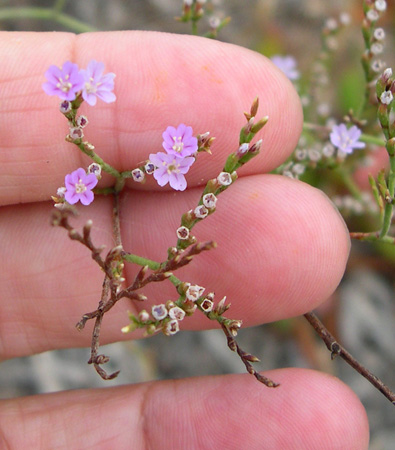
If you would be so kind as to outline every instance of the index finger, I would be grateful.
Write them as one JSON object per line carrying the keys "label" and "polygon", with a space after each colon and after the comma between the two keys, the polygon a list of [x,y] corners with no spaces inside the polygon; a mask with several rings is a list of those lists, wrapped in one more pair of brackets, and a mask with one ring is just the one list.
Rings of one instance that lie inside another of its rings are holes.
{"label": "index finger", "polygon": [[[260,97],[260,114],[270,118],[261,135],[264,139],[264,151],[253,164],[240,170],[241,175],[270,171],[286,159],[296,145],[302,121],[300,102],[291,84],[271,62],[261,55],[236,46],[196,37],[144,32],[91,33],[78,36],[66,33],[4,33],[0,33],[0,58],[2,62],[0,77],[0,105],[2,137],[0,157],[0,204],[41,201],[49,198],[63,182],[65,174],[89,162],[74,145],[63,141],[68,131],[66,120],[57,111],[59,101],[55,98],[46,96],[41,88],[45,70],[52,64],[60,65],[69,59],[83,67],[92,59],[104,62],[107,71],[116,73],[115,90],[117,101],[111,104],[98,103],[94,108],[83,105],[82,112],[88,115],[90,123],[86,131],[86,138],[96,146],[97,154],[119,170],[132,169],[150,154],[161,150],[162,132],[170,125],[176,126],[182,122],[192,126],[196,133],[210,132],[216,139],[212,156],[199,158],[188,178],[189,185],[194,186],[215,175],[221,170],[226,156],[237,148],[238,132],[245,121],[242,112],[247,109],[255,97]],[[110,184],[111,180],[103,179],[102,184]],[[153,182],[148,187],[158,188]]]}

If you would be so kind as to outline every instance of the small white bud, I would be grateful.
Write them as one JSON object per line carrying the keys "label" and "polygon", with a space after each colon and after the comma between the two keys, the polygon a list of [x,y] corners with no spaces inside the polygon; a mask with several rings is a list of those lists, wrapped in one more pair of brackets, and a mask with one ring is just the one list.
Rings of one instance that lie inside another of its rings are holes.
{"label": "small white bud", "polygon": [[373,35],[376,40],[380,41],[384,40],[385,36],[385,32],[383,28],[377,28],[376,30],[375,28]]}
{"label": "small white bud", "polygon": [[149,313],[145,310],[141,310],[138,315],[138,319],[142,322],[146,322],[149,321],[150,317]]}
{"label": "small white bud", "polygon": [[241,144],[236,153],[237,155],[237,156],[241,157],[243,155],[248,152],[249,148],[249,144],[248,143],[244,143],[242,144]]}
{"label": "small white bud", "polygon": [[367,19],[371,22],[373,22],[377,21],[379,17],[379,14],[376,9],[372,9],[368,11],[366,15]]}
{"label": "small white bud", "polygon": [[384,48],[384,46],[380,43],[376,43],[378,42],[374,43],[373,43],[371,47],[371,51],[373,55],[377,55],[382,53]]}
{"label": "small white bud", "polygon": [[216,29],[217,29],[221,22],[219,18],[215,16],[211,16],[209,19],[209,24],[211,28]]}
{"label": "small white bud", "polygon": [[66,191],[66,188],[64,187],[59,187],[57,190],[57,197],[61,198],[65,198],[64,197]]}
{"label": "small white bud", "polygon": [[314,149],[309,149],[308,152],[308,156],[310,160],[314,162],[318,162],[321,158],[321,154],[318,150]]}
{"label": "small white bud", "polygon": [[326,28],[332,31],[336,30],[338,26],[337,22],[334,18],[330,18],[326,21],[325,26]]}
{"label": "small white bud", "polygon": [[344,12],[340,14],[339,19],[340,23],[345,26],[349,25],[351,21],[351,18],[349,14],[345,12]]}
{"label": "small white bud", "polygon": [[84,142],[83,143],[83,144],[87,150],[93,151],[95,148],[96,147],[92,144],[86,141]]}
{"label": "small white bud", "polygon": [[332,157],[334,154],[335,150],[332,144],[327,144],[322,148],[322,152],[325,157]]}
{"label": "small white bud", "polygon": [[294,164],[294,166],[292,168],[292,172],[297,175],[301,175],[303,174],[305,170],[305,166],[303,164],[297,163],[298,164]]}
{"label": "small white bud", "polygon": [[387,5],[385,0],[376,0],[375,3],[375,9],[380,12],[386,11]]}
{"label": "small white bud", "polygon": [[393,95],[391,91],[385,91],[381,94],[380,99],[381,103],[384,104],[389,105],[393,100]]}

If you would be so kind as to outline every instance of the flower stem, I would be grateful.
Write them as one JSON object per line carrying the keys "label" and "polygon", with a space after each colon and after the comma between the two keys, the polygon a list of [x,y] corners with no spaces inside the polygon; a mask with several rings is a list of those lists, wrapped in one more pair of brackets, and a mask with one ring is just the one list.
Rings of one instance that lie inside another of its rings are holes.
{"label": "flower stem", "polygon": [[331,354],[331,358],[334,359],[334,357],[339,356],[343,359],[354,369],[364,377],[390,401],[395,405],[395,393],[390,390],[381,380],[370,372],[351,355],[345,348],[341,346],[325,327],[313,312],[310,312],[303,315],[306,319],[315,330],[324,342]]}
{"label": "flower stem", "polygon": [[383,147],[385,146],[385,142],[384,139],[375,136],[364,134],[362,134],[359,139],[361,141],[366,143],[373,144],[378,146]]}
{"label": "flower stem", "polygon": [[335,171],[340,177],[340,178],[349,191],[357,200],[362,201],[363,199],[362,194],[359,188],[352,178],[352,177],[349,171],[344,168],[344,166],[340,165],[335,170]]}
{"label": "flower stem", "polygon": [[60,7],[64,5],[59,5],[61,6],[55,9],[51,8],[33,7],[9,7],[0,9],[0,21],[8,20],[29,19],[54,21],[68,29],[77,33],[97,31],[96,28],[60,11]]}
{"label": "flower stem", "polygon": [[[88,156],[95,162],[101,166],[102,170],[110,174],[119,180],[123,180],[123,184],[125,182],[120,172],[119,172],[113,167],[107,163],[99,156],[92,150],[88,149],[84,143],[80,142],[82,143],[76,143],[76,144],[80,149],[80,150]],[[120,192],[121,189],[116,190]]]}
{"label": "flower stem", "polygon": [[[128,262],[136,264],[142,266],[147,266],[152,270],[159,270],[161,267],[161,263],[134,254],[128,253],[127,254],[126,252],[122,254],[123,259]],[[182,281],[175,276],[173,274],[172,276],[167,279],[175,286],[178,286],[181,282]]]}

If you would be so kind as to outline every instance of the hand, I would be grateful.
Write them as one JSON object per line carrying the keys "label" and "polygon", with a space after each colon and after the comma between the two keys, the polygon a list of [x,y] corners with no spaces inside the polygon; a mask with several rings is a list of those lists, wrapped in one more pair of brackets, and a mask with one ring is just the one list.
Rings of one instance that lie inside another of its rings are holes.
{"label": "hand", "polygon": [[[90,327],[78,334],[74,326],[84,312],[96,309],[103,276],[84,247],[68,239],[63,230],[49,227],[49,216],[53,206],[49,200],[69,172],[89,163],[72,144],[63,141],[68,131],[55,98],[47,97],[41,89],[47,67],[70,60],[84,67],[91,58],[105,63],[107,71],[115,72],[117,102],[83,109],[90,121],[85,135],[104,159],[120,170],[130,169],[161,148],[161,135],[165,127],[183,122],[192,126],[196,134],[208,131],[216,138],[212,156],[201,154],[187,176],[188,190],[181,193],[159,188],[153,180],[143,186],[131,184],[122,197],[121,230],[125,249],[156,260],[164,260],[167,247],[173,244],[181,214],[191,208],[200,196],[202,181],[219,174],[227,154],[237,149],[238,131],[244,123],[243,113],[257,95],[260,99],[259,117],[267,115],[271,118],[261,134],[263,144],[260,156],[240,170],[240,179],[218,199],[217,213],[197,226],[195,233],[200,241],[214,239],[219,248],[201,255],[176,275],[215,291],[217,300],[226,294],[232,305],[227,316],[242,319],[245,327],[303,314],[319,305],[334,291],[343,274],[349,250],[348,232],[340,216],[322,192],[298,181],[266,174],[286,159],[296,145],[303,118],[298,98],[289,81],[262,56],[238,47],[193,37],[141,32],[122,32],[79,35],[56,33],[2,33],[0,40],[0,106],[1,110],[0,221],[0,353],[2,358],[18,357],[53,349],[90,345]],[[271,448],[363,449],[368,447],[368,425],[363,407],[350,389],[331,376],[313,371],[291,368],[264,373],[282,386],[269,390],[247,374],[166,381],[104,389],[74,391],[0,401],[0,444],[9,449],[92,448],[140,449]],[[111,198],[97,197],[90,207],[80,207],[82,223],[92,217],[94,243],[111,245]],[[124,300],[105,317],[101,338],[103,344],[127,338],[119,331],[127,322],[126,310],[136,306]],[[152,305],[174,297],[174,288],[167,282],[145,290]],[[183,329],[205,329],[214,324],[198,313],[182,322]],[[112,179],[104,177],[101,186],[110,185]],[[128,267],[125,275],[131,278],[135,269]]]}

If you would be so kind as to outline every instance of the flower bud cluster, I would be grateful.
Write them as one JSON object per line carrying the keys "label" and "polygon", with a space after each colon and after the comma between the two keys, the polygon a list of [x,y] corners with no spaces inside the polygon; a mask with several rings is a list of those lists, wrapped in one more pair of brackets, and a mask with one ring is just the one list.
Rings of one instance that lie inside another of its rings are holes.
{"label": "flower bud cluster", "polygon": [[335,196],[331,199],[336,206],[342,213],[342,215],[347,216],[354,215],[359,216],[368,213],[378,213],[378,207],[376,203],[370,193],[366,192],[362,194],[361,199],[357,199],[351,195]]}
{"label": "flower bud cluster", "polygon": [[382,60],[378,58],[383,52],[384,48],[385,31],[381,28],[376,28],[376,23],[379,19],[382,13],[384,13],[387,7],[386,0],[374,0],[376,1],[366,2],[364,9],[364,19],[362,25],[362,29],[365,45],[365,51],[362,57],[362,63],[366,79],[368,83],[374,83],[377,78],[377,74],[385,68],[386,64]]}

